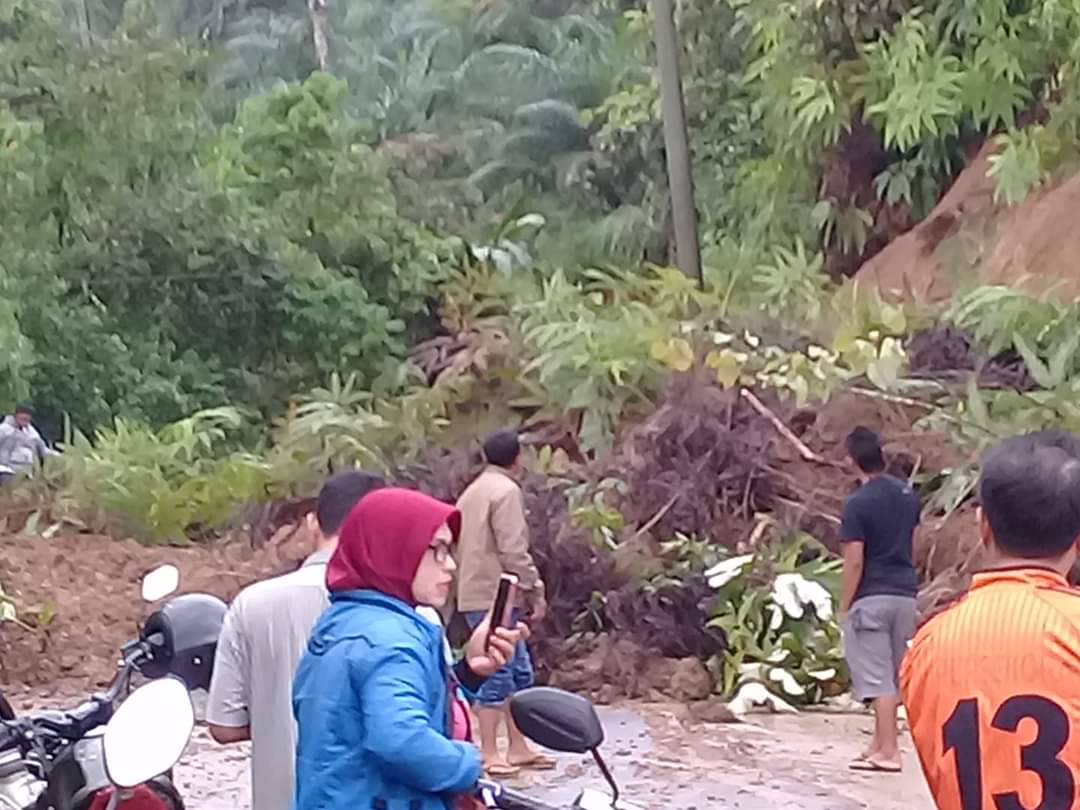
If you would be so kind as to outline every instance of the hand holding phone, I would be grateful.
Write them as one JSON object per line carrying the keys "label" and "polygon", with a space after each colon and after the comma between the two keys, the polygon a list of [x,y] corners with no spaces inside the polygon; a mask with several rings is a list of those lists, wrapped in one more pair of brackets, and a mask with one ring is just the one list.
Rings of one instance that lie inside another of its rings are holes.
{"label": "hand holding phone", "polygon": [[515,574],[504,573],[500,577],[498,587],[490,619],[488,636],[489,642],[491,636],[498,627],[509,628],[514,627],[513,614],[516,598],[516,592],[519,579]]}

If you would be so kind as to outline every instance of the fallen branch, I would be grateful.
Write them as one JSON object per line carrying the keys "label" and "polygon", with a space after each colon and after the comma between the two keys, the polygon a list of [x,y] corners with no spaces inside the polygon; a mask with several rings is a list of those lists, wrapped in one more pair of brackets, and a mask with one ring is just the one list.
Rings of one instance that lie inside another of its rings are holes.
{"label": "fallen branch", "polygon": [[965,419],[949,413],[938,404],[925,402],[914,398],[886,393],[874,390],[857,387],[853,387],[848,390],[857,395],[905,406],[919,408],[933,414],[937,417],[961,427],[972,427],[992,436],[997,436],[992,430],[972,420]]}
{"label": "fallen branch", "polygon": [[915,407],[929,411],[935,411],[939,409],[938,405],[913,398],[860,387],[852,387],[848,390],[857,395],[878,400],[911,407]]}
{"label": "fallen branch", "polygon": [[678,492],[663,506],[662,506],[652,518],[635,532],[634,539],[638,538],[652,529],[686,492],[687,490],[683,489]]}
{"label": "fallen branch", "polygon": [[749,389],[741,389],[740,393],[742,397],[746,399],[756,411],[770,421],[776,429],[799,453],[804,460],[813,462],[824,463],[824,459],[812,450],[804,443],[759,399]]}

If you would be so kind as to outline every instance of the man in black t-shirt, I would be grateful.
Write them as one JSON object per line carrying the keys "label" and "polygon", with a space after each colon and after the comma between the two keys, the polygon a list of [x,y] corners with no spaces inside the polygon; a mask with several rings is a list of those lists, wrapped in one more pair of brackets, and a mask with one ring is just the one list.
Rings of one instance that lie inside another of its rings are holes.
{"label": "man in black t-shirt", "polygon": [[896,772],[901,770],[897,730],[897,716],[900,703],[898,676],[900,664],[916,628],[917,573],[912,560],[913,532],[919,521],[920,501],[910,484],[885,473],[885,463],[878,434],[861,425],[850,432],[846,442],[848,454],[857,467],[863,484],[844,501],[840,534],[843,557],[842,591],[840,613],[845,650],[856,698],[873,705],[875,717],[874,737],[869,749],[849,766],[857,770]]}

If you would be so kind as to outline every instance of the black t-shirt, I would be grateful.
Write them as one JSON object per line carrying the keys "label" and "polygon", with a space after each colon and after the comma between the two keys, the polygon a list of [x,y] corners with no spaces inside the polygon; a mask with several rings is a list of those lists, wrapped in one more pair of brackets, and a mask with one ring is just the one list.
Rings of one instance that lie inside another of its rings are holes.
{"label": "black t-shirt", "polygon": [[882,474],[871,479],[846,499],[843,506],[840,536],[842,542],[859,541],[864,542],[864,564],[862,577],[854,599],[874,595],[916,596],[918,582],[913,560],[913,531],[918,524],[921,507],[918,496],[909,484],[892,476]]}

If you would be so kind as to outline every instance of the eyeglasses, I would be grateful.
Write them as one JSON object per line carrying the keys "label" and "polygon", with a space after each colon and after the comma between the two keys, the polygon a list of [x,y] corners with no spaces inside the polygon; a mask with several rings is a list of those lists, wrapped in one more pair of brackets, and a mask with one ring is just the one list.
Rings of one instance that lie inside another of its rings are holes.
{"label": "eyeglasses", "polygon": [[443,565],[452,560],[452,550],[451,546],[441,543],[429,547],[434,559],[438,564]]}

